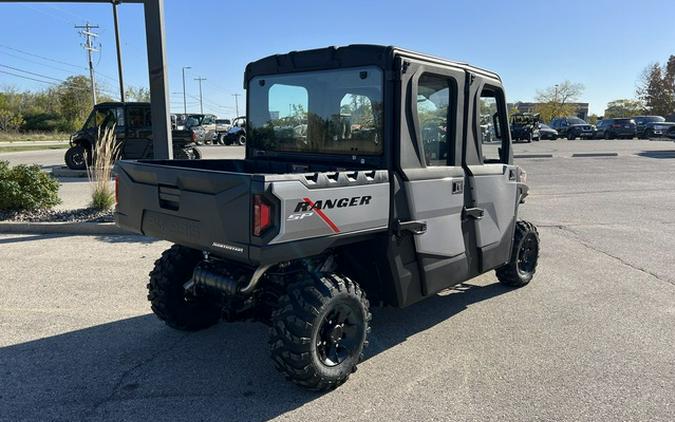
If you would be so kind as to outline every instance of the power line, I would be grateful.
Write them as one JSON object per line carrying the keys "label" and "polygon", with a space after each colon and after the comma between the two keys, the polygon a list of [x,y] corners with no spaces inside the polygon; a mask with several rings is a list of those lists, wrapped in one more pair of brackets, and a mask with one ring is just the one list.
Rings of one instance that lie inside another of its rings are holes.
{"label": "power line", "polygon": [[45,75],[25,70],[11,66],[0,64],[0,67],[2,67],[10,69],[16,71],[22,72],[47,79],[50,79],[59,82],[63,82],[63,80],[55,78]]}
{"label": "power line", "polygon": [[24,79],[35,81],[52,85],[58,85],[57,83],[46,81],[41,80],[33,78],[18,74],[1,70],[0,69],[0,73],[11,75],[17,77]]}
{"label": "power line", "polygon": [[0,47],[4,48],[24,54],[35,57],[45,60],[65,65],[80,69],[86,69],[86,67],[78,66],[79,65],[74,65],[70,63],[54,59],[28,52],[15,48],[2,44],[0,44]]}

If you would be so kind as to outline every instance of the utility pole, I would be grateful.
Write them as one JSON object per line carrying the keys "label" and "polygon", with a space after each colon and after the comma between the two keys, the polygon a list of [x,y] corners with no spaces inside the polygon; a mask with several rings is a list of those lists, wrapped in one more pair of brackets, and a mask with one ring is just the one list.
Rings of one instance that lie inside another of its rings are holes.
{"label": "utility pole", "polygon": [[232,95],[235,99],[235,114],[236,112],[235,118],[238,117],[239,117],[238,104],[238,97],[242,95],[240,94],[232,94]]}
{"label": "utility pole", "polygon": [[184,66],[183,68],[182,66],[182,75],[183,93],[184,113],[185,114],[187,114],[186,95],[185,75],[185,71],[186,69],[190,69],[192,68],[188,66]]}
{"label": "utility pole", "polygon": [[95,33],[91,30],[99,28],[99,25],[91,25],[87,22],[84,26],[75,26],[76,29],[83,29],[78,32],[86,38],[85,44],[83,44],[83,48],[87,51],[88,57],[88,63],[90,75],[91,89],[92,93],[93,105],[95,106],[97,102],[96,95],[96,90],[94,69],[93,65],[92,56],[92,52],[98,51],[94,46],[92,40],[99,35]]}
{"label": "utility pole", "polygon": [[200,113],[203,114],[204,113],[203,109],[203,105],[202,86],[202,81],[205,81],[206,79],[207,78],[200,77],[193,79],[196,81],[198,81],[199,85],[199,91],[200,109]]}
{"label": "utility pole", "polygon": [[120,101],[125,102],[124,82],[123,77],[122,57],[121,48],[119,28],[117,7],[121,0],[112,0],[114,26],[116,45],[117,58],[118,68],[118,74],[120,94]]}

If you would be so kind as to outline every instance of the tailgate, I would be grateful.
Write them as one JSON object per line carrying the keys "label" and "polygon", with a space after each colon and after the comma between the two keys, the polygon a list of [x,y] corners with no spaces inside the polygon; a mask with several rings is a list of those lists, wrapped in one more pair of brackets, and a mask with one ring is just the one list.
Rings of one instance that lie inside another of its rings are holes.
{"label": "tailgate", "polygon": [[209,250],[240,261],[248,261],[248,246],[250,239],[250,202],[251,176],[246,174],[177,167],[168,165],[120,161],[117,166],[118,182],[118,202],[115,212],[117,225],[135,232],[204,250]]}

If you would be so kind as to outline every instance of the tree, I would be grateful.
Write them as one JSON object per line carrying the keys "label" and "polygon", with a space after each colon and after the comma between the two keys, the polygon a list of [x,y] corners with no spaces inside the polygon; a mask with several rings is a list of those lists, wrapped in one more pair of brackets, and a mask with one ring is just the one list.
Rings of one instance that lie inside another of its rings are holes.
{"label": "tree", "polygon": [[604,115],[605,118],[613,118],[630,117],[642,114],[644,111],[644,105],[640,100],[626,99],[618,99],[608,103]]}
{"label": "tree", "polygon": [[561,117],[571,115],[576,112],[576,106],[570,103],[577,101],[584,91],[584,85],[579,83],[573,83],[569,81],[565,81],[561,83],[547,88],[543,90],[538,90],[535,99],[539,103],[535,108],[535,112],[539,113],[542,120],[547,122],[556,117]]}
{"label": "tree", "polygon": [[142,87],[137,87],[129,86],[125,91],[125,97],[126,101],[146,102],[150,102],[150,93],[149,89]]}
{"label": "tree", "polygon": [[675,112],[675,56],[671,55],[664,67],[658,63],[652,63],[646,67],[640,77],[636,91],[638,98],[643,101],[647,111],[653,114],[665,116]]}
{"label": "tree", "polygon": [[68,123],[68,130],[74,130],[79,129],[90,112],[92,108],[89,78],[80,75],[69,77],[57,87],[60,109],[60,113]]}

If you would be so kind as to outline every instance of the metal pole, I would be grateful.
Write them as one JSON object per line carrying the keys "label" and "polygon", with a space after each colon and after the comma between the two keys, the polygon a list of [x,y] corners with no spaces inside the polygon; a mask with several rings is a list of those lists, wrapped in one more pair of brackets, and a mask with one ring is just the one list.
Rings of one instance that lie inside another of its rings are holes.
{"label": "metal pole", "polygon": [[118,71],[119,86],[120,92],[120,101],[125,103],[125,95],[123,73],[121,46],[119,28],[117,7],[121,0],[112,0],[113,11],[114,25],[115,36],[117,57]]}
{"label": "metal pole", "polygon": [[183,93],[184,113],[185,114],[187,114],[186,97],[186,93],[185,74],[185,70],[187,69],[191,69],[191,67],[187,66],[186,68],[185,65],[182,69],[182,77]]}
{"label": "metal pole", "polygon": [[204,113],[203,109],[203,105],[202,86],[202,81],[204,81],[207,79],[205,78],[204,78],[201,77],[193,79],[199,82],[199,89],[200,109],[200,113],[202,114]]}
{"label": "metal pole", "polygon": [[232,94],[232,95],[235,99],[235,110],[236,116],[234,117],[239,117],[238,106],[238,97],[242,94]]}
{"label": "metal pole", "polygon": [[164,0],[144,0],[144,6],[146,33],[146,40],[150,80],[151,104],[151,114],[153,149],[154,159],[173,159],[171,131],[171,123],[168,106],[169,92],[168,85],[165,46],[164,13]]}

